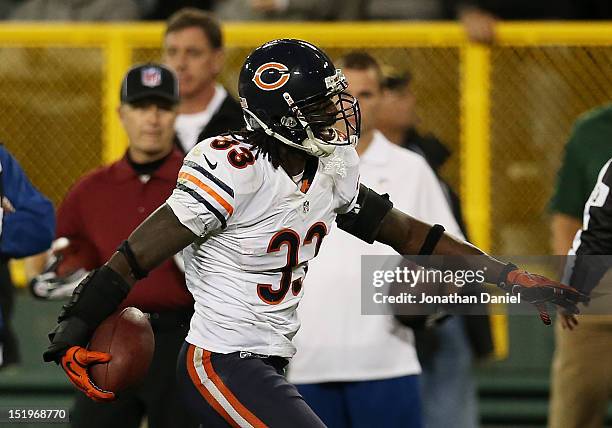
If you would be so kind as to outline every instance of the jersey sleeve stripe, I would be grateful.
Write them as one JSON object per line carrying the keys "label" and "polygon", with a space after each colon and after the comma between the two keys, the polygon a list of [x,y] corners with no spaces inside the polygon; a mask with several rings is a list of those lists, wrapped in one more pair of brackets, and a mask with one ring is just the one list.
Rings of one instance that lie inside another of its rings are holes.
{"label": "jersey sleeve stripe", "polygon": [[232,215],[233,211],[233,206],[228,202],[224,199],[216,192],[210,187],[194,176],[185,172],[180,172],[178,177],[189,181],[194,184],[198,187],[203,190],[217,201],[228,213],[228,215]]}
{"label": "jersey sleeve stripe", "polygon": [[183,164],[195,170],[213,182],[222,189],[229,195],[233,198],[234,196],[234,191],[226,184],[218,178],[201,166],[196,163],[192,161],[185,161]]}
{"label": "jersey sleeve stripe", "polygon": [[176,187],[180,190],[187,193],[199,202],[205,205],[210,212],[219,220],[223,229],[225,229],[227,225],[226,218],[211,204],[203,197],[195,191],[182,184],[178,183]]}

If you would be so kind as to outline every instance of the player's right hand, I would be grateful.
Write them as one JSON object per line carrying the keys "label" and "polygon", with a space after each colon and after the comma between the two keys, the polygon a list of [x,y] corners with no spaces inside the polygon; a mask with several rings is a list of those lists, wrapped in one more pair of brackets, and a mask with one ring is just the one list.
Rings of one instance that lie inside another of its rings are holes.
{"label": "player's right hand", "polygon": [[100,402],[106,402],[115,400],[115,393],[103,390],[95,385],[89,377],[88,367],[94,364],[102,363],[106,363],[112,359],[111,354],[95,351],[91,351],[79,346],[71,346],[61,358],[60,363],[73,385],[87,395],[90,399]]}
{"label": "player's right hand", "polygon": [[95,330],[113,311],[128,294],[130,287],[121,276],[110,268],[105,265],[100,268],[94,270],[76,287],[69,302],[64,305],[58,317],[58,323],[48,336],[51,343],[43,354],[43,360],[47,362],[53,361],[61,365],[73,384],[90,398],[97,401],[110,401],[114,399],[114,392],[101,390],[90,380],[87,369],[91,365],[110,361],[111,355],[104,353],[89,351],[85,348]]}

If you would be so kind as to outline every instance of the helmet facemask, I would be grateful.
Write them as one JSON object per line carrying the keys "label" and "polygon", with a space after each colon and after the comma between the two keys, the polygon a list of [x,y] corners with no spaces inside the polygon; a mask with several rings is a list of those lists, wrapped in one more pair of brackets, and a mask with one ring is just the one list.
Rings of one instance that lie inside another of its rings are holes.
{"label": "helmet facemask", "polygon": [[351,95],[343,91],[349,86],[341,70],[337,69],[334,75],[326,78],[325,83],[327,88],[326,92],[295,102],[288,91],[283,93],[283,97],[288,107],[287,114],[278,120],[274,120],[271,128],[246,107],[246,100],[242,100],[248,129],[261,129],[268,135],[290,146],[307,152],[312,155],[320,157],[330,156],[337,146],[356,146],[358,142],[360,126],[360,112],[357,100]]}

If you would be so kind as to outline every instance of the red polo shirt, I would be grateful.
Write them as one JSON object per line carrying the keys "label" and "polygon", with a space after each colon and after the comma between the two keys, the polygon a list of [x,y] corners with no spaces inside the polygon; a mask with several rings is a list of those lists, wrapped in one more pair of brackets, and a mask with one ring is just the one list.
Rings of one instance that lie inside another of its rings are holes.
{"label": "red polo shirt", "polygon": [[[142,180],[129,164],[126,157],[108,166],[97,169],[81,178],[71,189],[58,209],[57,218],[57,237],[66,237],[71,240],[71,244],[57,272],[63,273],[81,267],[91,270],[101,265],[108,260],[122,241],[128,237],[135,228],[166,200],[173,190],[183,158],[179,150],[174,149],[161,166],[153,173],[148,181]],[[137,282],[121,307],[134,306],[144,311],[155,312],[177,310],[193,307],[193,300],[185,285],[184,276],[171,259],[149,273],[148,277]]]}

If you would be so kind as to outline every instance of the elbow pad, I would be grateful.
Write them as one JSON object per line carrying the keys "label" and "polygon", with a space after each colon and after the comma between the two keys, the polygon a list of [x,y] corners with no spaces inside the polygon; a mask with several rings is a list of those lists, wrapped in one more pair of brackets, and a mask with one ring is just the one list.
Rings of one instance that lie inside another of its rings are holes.
{"label": "elbow pad", "polygon": [[389,199],[387,194],[381,195],[361,184],[360,187],[356,205],[352,210],[345,214],[337,215],[336,222],[339,228],[368,243],[372,244],[376,239],[382,220],[393,207],[393,203]]}

